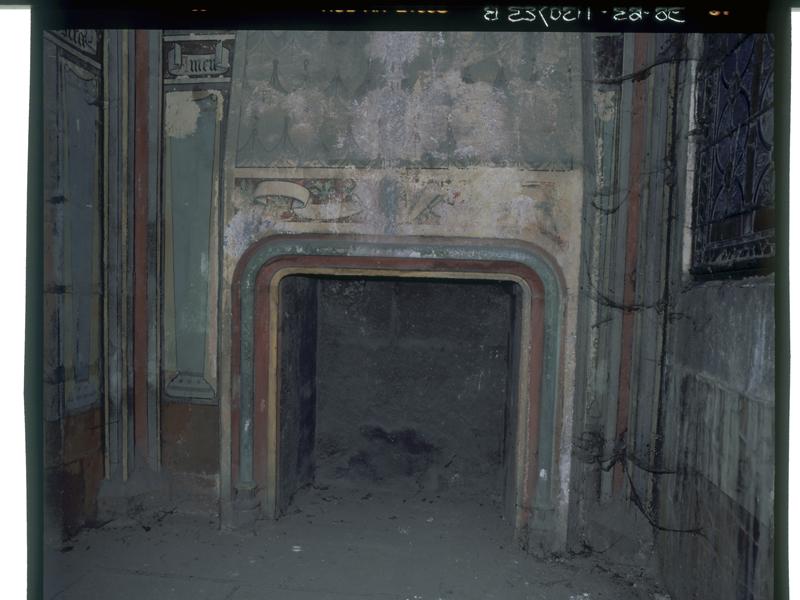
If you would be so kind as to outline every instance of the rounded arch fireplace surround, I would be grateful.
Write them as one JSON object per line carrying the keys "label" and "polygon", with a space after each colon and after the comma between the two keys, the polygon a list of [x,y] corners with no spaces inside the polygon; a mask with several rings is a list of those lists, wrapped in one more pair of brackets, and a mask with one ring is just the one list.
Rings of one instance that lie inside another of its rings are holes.
{"label": "rounded arch fireplace surround", "polygon": [[553,532],[559,529],[557,503],[567,485],[568,469],[562,468],[558,449],[564,405],[562,387],[564,300],[564,282],[555,261],[536,245],[512,240],[412,237],[397,238],[326,235],[278,235],[254,242],[237,263],[231,290],[230,396],[222,402],[221,506],[223,522],[230,525],[258,517],[277,518],[280,514],[279,334],[280,281],[291,275],[372,277],[511,282],[518,288],[520,301],[514,335],[515,368],[511,387],[515,396],[513,466],[505,504],[517,538],[525,545],[553,547]]}

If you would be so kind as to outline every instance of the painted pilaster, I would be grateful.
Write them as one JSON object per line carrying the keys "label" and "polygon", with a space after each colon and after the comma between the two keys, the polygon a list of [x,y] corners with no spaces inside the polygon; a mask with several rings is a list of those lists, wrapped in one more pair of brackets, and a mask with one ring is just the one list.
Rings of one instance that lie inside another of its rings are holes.
{"label": "painted pilaster", "polygon": [[588,113],[584,145],[593,176],[587,183],[583,216],[584,228],[582,243],[581,316],[584,326],[579,328],[579,357],[583,356],[577,378],[576,411],[580,411],[575,433],[575,442],[580,457],[584,462],[581,494],[585,505],[597,500],[608,500],[611,495],[611,474],[597,469],[592,457],[610,455],[614,446],[622,312],[615,307],[621,303],[627,217],[627,186],[620,186],[617,181],[627,181],[629,154],[627,144],[630,134],[631,82],[620,78],[622,74],[630,72],[633,62],[631,36],[620,34],[595,34],[585,38],[584,60],[587,73],[586,105]]}
{"label": "painted pilaster", "polygon": [[150,109],[148,121],[148,163],[147,244],[148,248],[147,281],[148,292],[147,299],[148,328],[147,393],[148,449],[148,461],[150,468],[157,472],[160,468],[160,391],[160,347],[161,327],[160,316],[162,235],[161,226],[162,220],[160,174],[160,134],[162,126],[161,103],[161,30],[148,31],[148,102]]}
{"label": "painted pilaster", "polygon": [[[625,439],[629,428],[629,420],[631,397],[633,351],[634,339],[634,305],[637,277],[639,237],[640,233],[640,217],[643,187],[643,172],[647,135],[646,118],[648,80],[633,80],[631,111],[631,135],[629,145],[629,163],[626,194],[627,216],[625,234],[624,282],[622,292],[622,323],[616,424],[614,438],[617,443]],[[648,50],[652,42],[650,34],[633,34],[634,54],[633,71],[642,71],[648,64]],[[623,463],[618,463],[614,466],[612,492],[618,495],[622,489],[624,480]]]}
{"label": "painted pilaster", "polygon": [[134,66],[135,80],[134,101],[135,119],[133,125],[134,144],[133,237],[133,357],[134,379],[133,384],[135,469],[143,468],[148,462],[148,383],[147,378],[149,329],[148,322],[148,212],[150,150],[148,141],[149,129],[149,37],[147,31],[135,31],[134,36]]}
{"label": "painted pilaster", "polygon": [[124,79],[127,74],[126,56],[123,50],[124,31],[112,30],[107,32],[105,43],[105,66],[106,78],[104,108],[106,117],[105,140],[106,172],[105,264],[106,292],[105,298],[106,330],[106,410],[105,421],[107,478],[121,477],[123,469],[124,439],[122,428],[124,406],[127,400],[125,356],[125,306],[126,298],[125,275],[126,241],[124,236],[126,187],[125,176],[127,170],[125,161],[126,125],[125,110],[128,101],[124,96]]}
{"label": "painted pilaster", "polygon": [[165,468],[190,476],[196,481],[219,488],[218,466],[183,458],[187,448],[212,447],[197,431],[184,431],[179,424],[193,415],[212,429],[223,430],[219,416],[219,367],[218,363],[221,249],[222,173],[235,34],[223,31],[187,32],[167,29],[161,38],[161,95],[159,101],[162,107],[161,158],[163,212],[162,216],[161,329],[161,358],[159,376],[162,388],[162,449]]}

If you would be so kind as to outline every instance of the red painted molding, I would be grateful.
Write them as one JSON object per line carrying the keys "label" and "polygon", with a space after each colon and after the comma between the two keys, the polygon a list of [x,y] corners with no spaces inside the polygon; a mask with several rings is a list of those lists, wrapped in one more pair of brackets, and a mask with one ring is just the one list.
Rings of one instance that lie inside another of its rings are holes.
{"label": "red painted molding", "polygon": [[[645,119],[647,80],[633,82],[633,92],[631,114],[629,162],[629,174],[627,200],[626,246],[623,297],[623,306],[634,305],[636,285],[636,273],[638,258],[638,250],[641,192],[643,185],[641,170],[645,152],[645,141],[647,130]],[[616,428],[616,440],[627,432],[630,409],[631,375],[633,355],[633,333],[635,322],[635,312],[626,309],[622,316],[621,348],[618,387],[618,398]],[[638,72],[647,67],[648,46],[651,34],[638,32],[634,37],[634,72]],[[612,488],[613,494],[618,494],[623,487],[624,480],[623,466],[618,462],[614,467]]]}

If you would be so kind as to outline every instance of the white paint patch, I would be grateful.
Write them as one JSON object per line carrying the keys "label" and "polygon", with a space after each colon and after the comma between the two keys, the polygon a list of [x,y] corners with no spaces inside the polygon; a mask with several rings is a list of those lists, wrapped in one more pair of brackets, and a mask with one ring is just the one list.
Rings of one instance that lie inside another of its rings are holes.
{"label": "white paint patch", "polygon": [[475,147],[471,145],[457,147],[454,152],[454,156],[458,159],[462,160],[469,159],[479,156],[479,150]]}
{"label": "white paint patch", "polygon": [[379,156],[390,160],[407,152],[405,140],[414,134],[406,129],[404,118],[408,95],[405,91],[382,88],[369,92],[364,99],[356,105],[355,116],[352,123],[352,130],[360,149],[368,156]]}
{"label": "white paint patch", "polygon": [[512,149],[510,136],[500,133],[509,131],[507,120],[507,103],[500,93],[487,83],[464,84],[458,73],[450,72],[445,79],[450,85],[450,97],[455,99],[452,114],[452,125],[454,136],[461,143],[460,148],[475,147],[480,148],[484,159],[489,159],[494,156],[509,155]]}
{"label": "white paint patch", "polygon": [[393,32],[376,32],[372,33],[370,41],[367,46],[367,51],[369,55],[382,61],[387,65],[397,65],[411,61],[419,55],[421,42],[421,32],[405,32],[395,31]]}
{"label": "white paint patch", "polygon": [[196,130],[198,118],[200,114],[199,107],[193,98],[193,92],[168,92],[165,98],[165,106],[164,121],[165,131],[168,136],[176,138],[183,138],[193,134]]}
{"label": "white paint patch", "polygon": [[224,248],[227,255],[236,258],[242,255],[251,244],[271,231],[274,225],[273,221],[265,216],[263,207],[251,206],[236,213],[225,228],[224,241]]}
{"label": "white paint patch", "polygon": [[319,108],[325,105],[326,99],[319,90],[294,91],[283,98],[277,97],[271,99],[269,106],[273,108],[283,105],[290,120],[290,134],[292,141],[300,151],[308,151],[314,146],[318,145],[319,130],[323,127],[327,112]]}
{"label": "white paint patch", "polygon": [[519,195],[508,201],[507,208],[508,218],[510,222],[527,223],[535,223],[537,220],[534,208],[535,202],[532,197],[525,195]]}
{"label": "white paint patch", "polygon": [[616,91],[607,90],[609,91],[593,90],[593,99],[598,118],[605,122],[609,122],[615,117],[615,101]]}

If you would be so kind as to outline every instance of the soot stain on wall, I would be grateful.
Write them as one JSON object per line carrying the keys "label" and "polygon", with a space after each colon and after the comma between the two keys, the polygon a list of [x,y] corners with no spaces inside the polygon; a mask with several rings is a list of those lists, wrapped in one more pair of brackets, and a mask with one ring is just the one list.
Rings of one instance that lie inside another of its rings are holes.
{"label": "soot stain on wall", "polygon": [[499,498],[503,494],[505,473],[512,461],[506,461],[510,387],[515,378],[510,369],[513,340],[513,284],[497,282],[288,276],[281,284],[280,399],[281,423],[280,482],[282,511],[288,507],[295,492],[312,483],[444,493],[449,490]]}
{"label": "soot stain on wall", "polygon": [[318,479],[347,479],[361,483],[402,484],[440,490],[464,484],[498,492],[502,485],[503,441],[505,410],[509,384],[509,340],[511,333],[511,299],[507,283],[441,282],[320,279],[319,296],[318,388],[316,444],[317,475]]}

